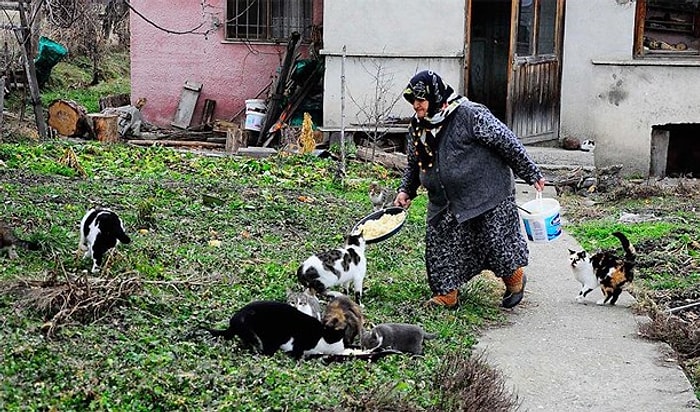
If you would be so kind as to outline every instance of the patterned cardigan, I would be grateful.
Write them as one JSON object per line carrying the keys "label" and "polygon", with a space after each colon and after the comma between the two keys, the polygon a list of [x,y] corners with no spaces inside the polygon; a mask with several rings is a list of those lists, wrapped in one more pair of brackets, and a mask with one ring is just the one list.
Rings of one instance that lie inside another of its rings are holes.
{"label": "patterned cardigan", "polygon": [[433,167],[424,170],[420,169],[412,140],[408,141],[408,161],[399,190],[407,193],[411,199],[415,198],[419,185],[425,187],[428,193],[428,222],[432,220],[449,208],[460,223],[480,215],[494,207],[514,193],[513,172],[529,184],[533,184],[543,176],[540,170],[530,158],[521,142],[510,129],[499,120],[483,105],[468,101],[457,108],[445,122],[437,133],[437,146]]}

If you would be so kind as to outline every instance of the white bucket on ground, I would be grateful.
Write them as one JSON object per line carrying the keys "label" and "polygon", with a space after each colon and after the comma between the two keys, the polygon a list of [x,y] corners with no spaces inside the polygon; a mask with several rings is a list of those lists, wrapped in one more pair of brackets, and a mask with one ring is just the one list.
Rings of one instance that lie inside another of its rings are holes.
{"label": "white bucket on ground", "polygon": [[529,201],[520,206],[519,213],[522,219],[528,240],[535,242],[549,242],[558,238],[561,234],[560,205],[557,200],[549,198],[543,198],[539,191],[535,200]]}
{"label": "white bucket on ground", "polygon": [[246,117],[245,122],[244,129],[249,130],[256,131],[260,131],[262,127],[263,121],[265,117],[266,111],[266,105],[264,100],[260,99],[251,99],[245,100],[246,106]]}

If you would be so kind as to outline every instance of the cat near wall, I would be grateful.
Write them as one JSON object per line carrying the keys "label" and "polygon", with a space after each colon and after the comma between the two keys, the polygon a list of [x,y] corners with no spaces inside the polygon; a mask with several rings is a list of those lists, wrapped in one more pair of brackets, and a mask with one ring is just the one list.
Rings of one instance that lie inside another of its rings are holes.
{"label": "cat near wall", "polygon": [[623,258],[610,251],[601,251],[591,255],[584,251],[574,251],[569,248],[569,259],[570,267],[576,279],[582,286],[576,298],[576,302],[583,303],[586,296],[593,290],[600,287],[603,296],[596,304],[603,305],[607,303],[614,306],[622,291],[625,284],[633,281],[636,256],[636,250],[623,233],[619,232],[615,232],[611,234],[619,239],[625,253]]}
{"label": "cat near wall", "polygon": [[265,355],[274,355],[279,349],[297,359],[316,354],[341,354],[345,348],[343,343],[344,331],[323,325],[319,320],[303,313],[287,303],[271,301],[256,301],[248,304],[237,311],[231,318],[227,329],[217,329],[201,326],[215,337],[222,337],[226,340],[230,340],[237,336],[244,347]]}
{"label": "cat near wall", "polygon": [[347,235],[343,246],[335,249],[316,253],[306,259],[297,269],[297,278],[303,286],[312,290],[321,297],[329,296],[328,289],[339,285],[343,286],[347,294],[352,282],[355,301],[361,305],[363,282],[366,273],[367,263],[365,252],[366,241],[360,232]]}
{"label": "cat near wall", "polygon": [[108,251],[116,246],[118,242],[126,244],[130,243],[131,239],[125,232],[123,224],[118,215],[113,210],[102,208],[92,208],[87,211],[80,222],[80,233],[79,250],[84,252],[84,258],[91,258],[93,262],[91,272],[95,273],[100,271],[105,255]]}

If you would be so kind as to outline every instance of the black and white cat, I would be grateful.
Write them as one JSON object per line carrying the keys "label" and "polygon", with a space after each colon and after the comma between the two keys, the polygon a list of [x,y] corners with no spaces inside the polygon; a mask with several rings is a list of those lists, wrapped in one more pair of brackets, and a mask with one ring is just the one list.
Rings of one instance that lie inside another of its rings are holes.
{"label": "black and white cat", "polygon": [[319,300],[313,293],[313,291],[307,289],[301,292],[295,291],[287,291],[287,303],[296,308],[303,313],[313,317],[320,321],[322,317],[322,309]]}
{"label": "black and white cat", "polygon": [[622,291],[623,286],[633,280],[636,255],[636,251],[625,235],[620,232],[615,232],[611,234],[619,239],[625,253],[625,257],[619,257],[610,251],[601,251],[591,255],[584,251],[574,251],[569,248],[569,258],[570,266],[575,277],[582,286],[576,298],[577,302],[582,303],[587,294],[596,288],[600,287],[604,297],[596,303],[600,305],[607,303],[614,305]]}
{"label": "black and white cat", "polygon": [[304,356],[318,354],[341,354],[345,348],[343,343],[344,331],[325,326],[318,320],[303,313],[287,303],[271,301],[256,301],[246,305],[235,313],[231,318],[227,329],[213,329],[201,326],[215,337],[221,336],[227,341],[237,336],[245,347],[266,355],[272,355],[279,350],[286,352],[296,359],[300,359]]}
{"label": "black and white cat", "polygon": [[582,151],[588,152],[592,152],[595,150],[596,144],[594,140],[585,140],[581,142],[580,149]]}
{"label": "black and white cat", "polygon": [[124,227],[121,220],[116,213],[109,209],[97,208],[92,208],[86,212],[81,221],[80,226],[80,233],[79,250],[84,251],[84,257],[93,259],[92,273],[96,273],[100,270],[105,254],[119,242],[126,244],[130,243],[131,239],[125,232]]}
{"label": "black and white cat", "polygon": [[366,273],[367,263],[365,252],[366,242],[361,232],[347,235],[344,246],[339,248],[314,254],[306,259],[298,268],[297,277],[302,285],[313,290],[317,294],[323,296],[329,295],[337,297],[338,293],[329,293],[328,289],[341,284],[348,293],[350,283],[353,283],[354,296],[356,303],[361,304],[363,281]]}
{"label": "black and white cat", "polygon": [[369,331],[363,331],[361,338],[361,346],[365,349],[372,350],[378,348],[397,350],[404,353],[423,354],[423,342],[427,339],[435,339],[437,335],[428,333],[420,326],[412,324],[402,323],[382,323],[377,325]]}
{"label": "black and white cat", "polygon": [[21,247],[30,250],[41,250],[41,245],[36,242],[24,240],[17,237],[14,233],[11,227],[4,222],[0,220],[0,251],[4,251],[7,253],[8,259],[13,259],[17,258],[16,247]]}

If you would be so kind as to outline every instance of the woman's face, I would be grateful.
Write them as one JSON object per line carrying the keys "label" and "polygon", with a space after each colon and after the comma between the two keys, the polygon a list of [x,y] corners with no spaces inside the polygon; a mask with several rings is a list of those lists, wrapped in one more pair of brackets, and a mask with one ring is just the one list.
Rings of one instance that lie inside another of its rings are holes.
{"label": "woman's face", "polygon": [[422,119],[427,115],[428,109],[429,104],[427,100],[419,99],[415,99],[413,102],[413,108],[416,114],[417,118]]}

